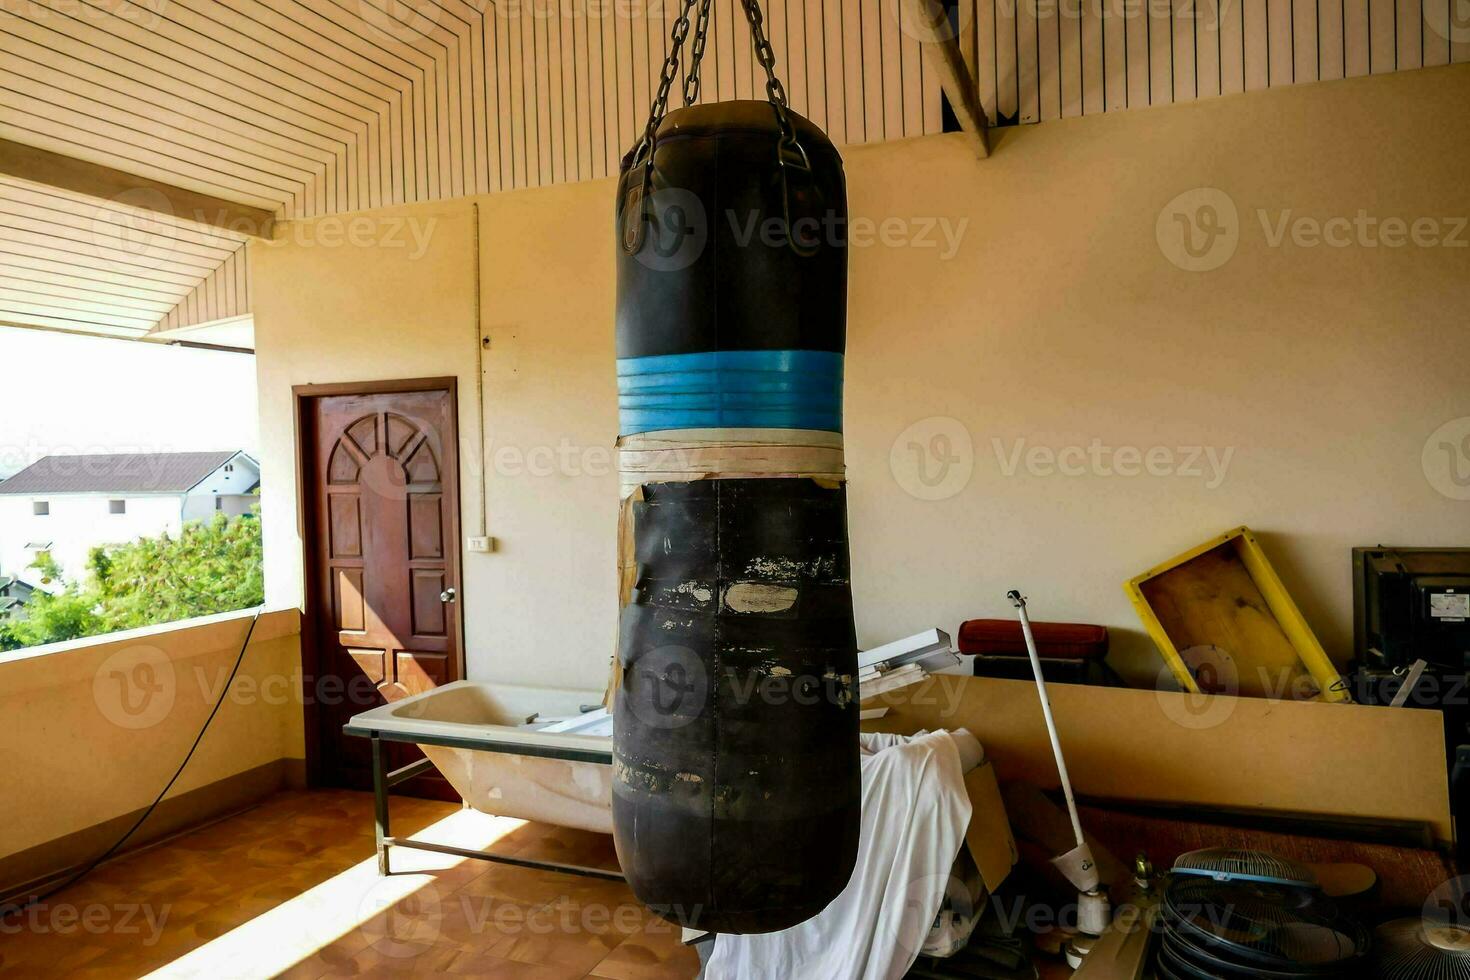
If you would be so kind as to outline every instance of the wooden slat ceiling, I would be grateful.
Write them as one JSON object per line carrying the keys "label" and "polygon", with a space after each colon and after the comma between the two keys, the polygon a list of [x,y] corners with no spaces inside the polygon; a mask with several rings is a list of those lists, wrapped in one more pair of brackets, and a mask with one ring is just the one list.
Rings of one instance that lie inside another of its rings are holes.
{"label": "wooden slat ceiling", "polygon": [[243,237],[131,207],[120,201],[105,201],[0,177],[0,322],[127,336],[145,334],[187,297],[199,282],[239,254]]}
{"label": "wooden slat ceiling", "polygon": [[[641,129],[658,77],[679,0],[7,0],[0,8],[0,137],[293,218],[607,176]],[[961,0],[958,16],[992,125],[1032,122],[1312,80],[1470,60],[1470,33],[1456,17],[1456,0],[1173,0],[1036,3],[1031,0]],[[96,203],[9,181],[0,185],[0,320],[138,335],[248,313],[248,255],[233,236],[165,220],[146,269],[91,233]],[[846,144],[933,133],[943,129],[938,81],[925,67],[918,40],[900,28],[895,0],[764,0],[768,30],[792,105]],[[739,0],[713,0],[712,30],[703,77],[702,100],[763,97],[763,76],[753,57]]]}
{"label": "wooden slat ceiling", "polygon": [[[0,10],[0,137],[295,218],[606,176],[641,129],[679,5],[671,0],[516,0],[499,3],[427,0],[10,0]],[[61,195],[11,184],[4,189],[8,226],[0,268],[5,318],[138,334],[248,312],[248,279],[238,242],[182,245],[145,276],[116,268],[84,275],[87,263],[123,259],[77,248],[74,232],[51,203]],[[938,81],[925,75],[920,47],[875,0],[856,4],[769,0],[765,16],[793,104],[849,144],[941,130]],[[763,97],[763,82],[738,0],[714,0],[712,30],[704,71],[703,100]],[[67,270],[42,293],[11,284],[32,281],[38,263]]]}

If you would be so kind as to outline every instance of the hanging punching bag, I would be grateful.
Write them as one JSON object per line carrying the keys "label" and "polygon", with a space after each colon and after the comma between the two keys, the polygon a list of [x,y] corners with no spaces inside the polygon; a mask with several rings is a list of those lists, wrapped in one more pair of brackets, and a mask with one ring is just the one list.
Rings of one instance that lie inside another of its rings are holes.
{"label": "hanging punching bag", "polygon": [[[645,138],[624,159],[618,195],[617,369],[620,404],[620,626],[615,670],[614,837],[621,865],[637,897],[667,919],[717,932],[754,933],[782,930],[816,915],[844,889],[855,865],[860,817],[856,656],[846,523],[841,412],[846,303],[845,185],[840,156],[821,130],[787,109],[755,0],[743,0],[771,100],[694,105],[710,0],[685,0]],[[696,4],[700,8],[683,108],[664,115],[665,103]]]}

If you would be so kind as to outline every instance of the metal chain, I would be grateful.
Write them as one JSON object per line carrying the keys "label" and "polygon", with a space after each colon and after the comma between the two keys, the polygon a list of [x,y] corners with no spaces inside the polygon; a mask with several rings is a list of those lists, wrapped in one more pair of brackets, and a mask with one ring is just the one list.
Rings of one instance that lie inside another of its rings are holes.
{"label": "metal chain", "polygon": [[701,67],[705,51],[712,5],[712,0],[700,0],[698,20],[694,32],[691,60],[685,82],[683,96],[685,106],[689,108],[699,100]]}
{"label": "metal chain", "polygon": [[767,78],[766,93],[775,108],[784,146],[796,143],[795,134],[787,112],[787,96],[783,86],[775,71],[775,57],[773,49],[763,30],[763,17],[758,0],[741,0],[749,22],[757,59],[766,73]]}
{"label": "metal chain", "polygon": [[664,64],[656,97],[650,111],[644,134],[635,153],[635,162],[646,149],[651,151],[659,124],[667,110],[668,96],[677,73],[681,51],[691,29],[690,14],[696,0],[683,0],[680,14],[670,34],[672,44]]}

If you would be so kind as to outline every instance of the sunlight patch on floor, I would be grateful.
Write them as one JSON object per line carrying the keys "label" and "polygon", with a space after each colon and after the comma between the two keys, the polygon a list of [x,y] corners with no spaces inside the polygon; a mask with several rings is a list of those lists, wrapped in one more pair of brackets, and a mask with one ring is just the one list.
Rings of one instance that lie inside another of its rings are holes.
{"label": "sunlight patch on floor", "polygon": [[[441,897],[435,884],[440,875],[470,859],[397,847],[389,851],[393,875],[379,877],[375,855],[149,974],[156,978],[255,978],[279,974],[332,943],[383,949],[414,942],[421,911],[435,912]],[[444,818],[413,835],[409,839],[483,850],[526,824],[522,820],[488,816],[468,808]]]}

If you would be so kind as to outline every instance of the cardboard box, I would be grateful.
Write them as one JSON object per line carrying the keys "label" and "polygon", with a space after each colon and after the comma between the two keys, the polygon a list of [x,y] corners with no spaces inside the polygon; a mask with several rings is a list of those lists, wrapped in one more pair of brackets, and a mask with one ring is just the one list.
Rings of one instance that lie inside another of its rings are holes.
{"label": "cardboard box", "polygon": [[1019,859],[1019,853],[1004,805],[994,767],[988,760],[965,775],[965,786],[972,805],[972,816],[965,835],[966,845],[988,892],[992,893],[1004,882]]}

